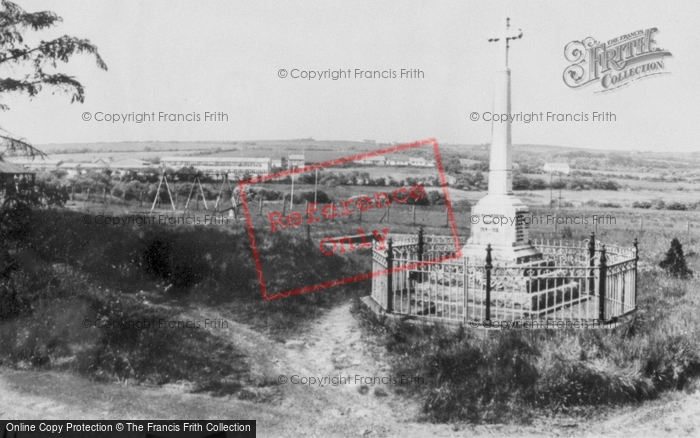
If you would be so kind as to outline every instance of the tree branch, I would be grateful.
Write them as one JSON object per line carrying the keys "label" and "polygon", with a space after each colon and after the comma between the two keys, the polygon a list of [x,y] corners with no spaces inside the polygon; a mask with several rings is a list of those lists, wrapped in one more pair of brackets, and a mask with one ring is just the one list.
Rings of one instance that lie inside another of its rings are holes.
{"label": "tree branch", "polygon": [[30,144],[24,139],[18,139],[11,136],[7,135],[0,134],[0,144],[3,144],[5,146],[5,150],[0,154],[0,161],[2,161],[2,157],[5,153],[9,151],[22,152],[23,155],[29,156],[33,158],[36,157],[46,157],[46,154],[39,150],[34,147]]}

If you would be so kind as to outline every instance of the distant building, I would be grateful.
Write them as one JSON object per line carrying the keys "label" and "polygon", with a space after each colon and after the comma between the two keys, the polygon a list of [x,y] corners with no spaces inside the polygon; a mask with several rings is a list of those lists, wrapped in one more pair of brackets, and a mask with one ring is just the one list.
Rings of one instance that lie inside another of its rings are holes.
{"label": "distant building", "polygon": [[392,159],[387,161],[387,165],[392,166],[408,166],[409,164],[409,160],[407,159],[403,159],[395,158],[397,159]]}
{"label": "distant building", "polygon": [[106,158],[94,158],[93,156],[93,160],[91,162],[92,164],[108,166],[113,160],[113,158],[112,157]]}
{"label": "distant building", "polygon": [[226,157],[164,157],[160,161],[162,167],[168,167],[176,170],[191,167],[204,173],[215,174],[231,174],[238,176],[248,173],[253,176],[260,175],[265,175],[271,173],[272,161],[270,158],[227,157]]}
{"label": "distant building", "polygon": [[59,164],[58,169],[61,170],[65,171],[69,177],[72,177],[77,175],[80,173],[79,168],[79,164],[81,163],[67,162],[63,162]]}
{"label": "distant building", "polygon": [[282,159],[271,159],[271,165],[272,169],[281,169],[283,168]]}
{"label": "distant building", "polygon": [[386,160],[386,164],[390,166],[408,166],[409,164],[409,157],[407,156],[395,155],[389,155]]}
{"label": "distant building", "polygon": [[299,167],[304,167],[305,165],[305,156],[302,154],[292,154],[288,156],[288,167],[289,169],[293,169]]}
{"label": "distant building", "polygon": [[560,173],[569,174],[570,172],[570,168],[568,164],[569,163],[545,163],[544,167],[544,171],[548,173]]}
{"label": "distant building", "polygon": [[7,190],[16,190],[19,186],[21,191],[21,184],[20,187],[17,183],[29,178],[33,184],[35,176],[34,172],[30,171],[24,167],[16,164],[4,161],[0,157],[0,198],[3,198]]}
{"label": "distant building", "polygon": [[364,158],[357,161],[358,163],[362,164],[373,165],[377,165],[381,166],[386,165],[386,158],[383,156],[373,156],[369,157],[364,157]]}
{"label": "distant building", "polygon": [[111,161],[108,163],[109,169],[121,174],[128,172],[132,172],[141,173],[142,171],[153,167],[152,164],[146,161],[134,158],[124,158]]}
{"label": "distant building", "polygon": [[68,176],[74,176],[78,175],[83,174],[89,171],[102,171],[110,169],[108,164],[102,160],[98,160],[98,162],[92,163],[62,162],[58,167],[58,169],[66,171]]}
{"label": "distant building", "polygon": [[60,160],[56,160],[43,157],[11,157],[6,160],[6,162],[19,166],[20,166],[26,169],[43,170],[53,170],[57,169],[61,162]]}
{"label": "distant building", "polygon": [[409,165],[413,166],[426,167],[428,163],[428,162],[425,158],[421,157],[410,157],[409,160]]}

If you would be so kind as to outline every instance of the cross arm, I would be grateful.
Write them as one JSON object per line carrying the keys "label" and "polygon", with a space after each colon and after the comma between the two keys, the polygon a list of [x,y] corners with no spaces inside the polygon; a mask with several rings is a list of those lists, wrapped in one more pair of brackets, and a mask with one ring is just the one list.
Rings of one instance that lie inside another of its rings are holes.
{"label": "cross arm", "polygon": [[506,37],[508,39],[520,39],[523,35],[523,33],[519,28],[516,32],[515,30],[509,31],[507,32]]}

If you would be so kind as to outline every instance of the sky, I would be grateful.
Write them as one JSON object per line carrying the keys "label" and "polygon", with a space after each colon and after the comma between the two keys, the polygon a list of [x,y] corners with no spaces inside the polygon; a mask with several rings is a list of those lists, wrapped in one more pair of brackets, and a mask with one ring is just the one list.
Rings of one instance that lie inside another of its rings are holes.
{"label": "sky", "polygon": [[[60,25],[30,38],[47,40],[65,34],[86,38],[96,45],[110,70],[101,71],[90,56],[78,56],[58,69],[74,76],[86,87],[85,104],[70,104],[70,97],[47,90],[32,100],[20,95],[2,97],[11,110],[0,114],[0,127],[35,144],[130,141],[227,141],[313,138],[319,140],[375,140],[379,142],[406,142],[435,137],[440,143],[481,144],[490,142],[490,122],[469,120],[472,111],[482,115],[492,109],[497,46],[486,39],[497,36],[502,17],[510,17],[512,27],[522,29],[523,37],[511,44],[512,112],[574,114],[610,111],[615,114],[615,122],[552,122],[514,123],[512,128],[514,144],[546,144],[581,148],[689,152],[698,150],[700,106],[695,103],[700,93],[696,72],[700,71],[696,17],[700,15],[700,2],[604,1],[571,2],[555,1],[292,1],[116,1],[17,0],[26,11],[52,10],[64,18]],[[563,72],[570,63],[563,54],[567,43],[589,37],[605,41],[636,30],[657,27],[656,42],[674,56],[665,58],[665,74],[640,80],[614,92],[598,93],[600,85],[571,89],[563,83]],[[360,69],[374,71],[420,69],[423,78],[312,80],[290,78],[293,69],[311,71]],[[95,120],[107,114],[154,113],[179,114],[226,113],[228,121],[166,121],[114,123]],[[280,68],[289,72],[285,79],[278,76]],[[19,73],[4,68],[3,77]],[[92,119],[82,120],[87,111]]]}

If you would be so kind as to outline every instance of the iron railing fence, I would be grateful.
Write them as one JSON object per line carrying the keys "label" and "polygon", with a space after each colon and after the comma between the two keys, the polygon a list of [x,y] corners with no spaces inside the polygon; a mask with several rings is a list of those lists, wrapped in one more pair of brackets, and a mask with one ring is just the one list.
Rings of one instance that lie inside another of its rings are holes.
{"label": "iron railing fence", "polygon": [[503,321],[546,320],[609,322],[636,310],[637,241],[632,248],[603,245],[593,237],[582,242],[536,241],[531,243],[542,253],[542,258],[519,264],[498,263],[491,260],[490,247],[486,250],[483,259],[450,257],[455,254],[455,243],[450,236],[423,236],[422,231],[412,236],[393,236],[385,246],[375,243],[373,249],[373,272],[386,274],[373,276],[372,297],[384,312],[402,315],[412,315],[432,320],[444,320],[457,322],[498,320]]}

